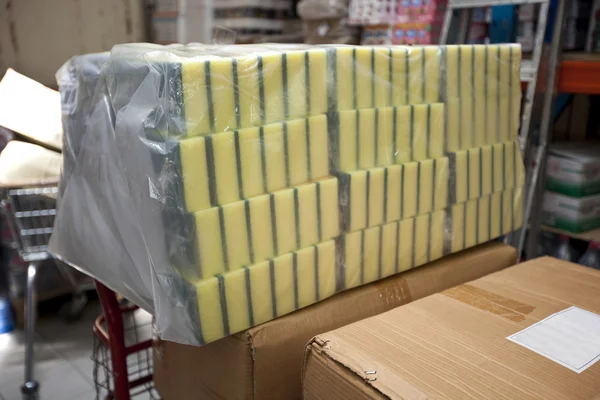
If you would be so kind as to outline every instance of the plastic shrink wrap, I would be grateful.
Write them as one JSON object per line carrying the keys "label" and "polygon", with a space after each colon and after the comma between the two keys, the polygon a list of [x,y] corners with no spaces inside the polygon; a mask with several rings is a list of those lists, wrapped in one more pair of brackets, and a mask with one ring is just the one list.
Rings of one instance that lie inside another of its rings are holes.
{"label": "plastic shrink wrap", "polygon": [[519,75],[521,52],[518,45],[399,47],[309,46],[288,45],[236,46],[180,45],[167,47],[143,44],[116,45],[101,69],[87,77],[86,57],[73,59],[62,71],[75,71],[71,78],[59,79],[63,95],[67,144],[60,204],[50,248],[54,255],[97,278],[154,314],[159,335],[164,339],[197,345],[207,343],[325,299],[339,291],[366,284],[511,232],[522,225],[523,166],[517,138],[521,93]]}

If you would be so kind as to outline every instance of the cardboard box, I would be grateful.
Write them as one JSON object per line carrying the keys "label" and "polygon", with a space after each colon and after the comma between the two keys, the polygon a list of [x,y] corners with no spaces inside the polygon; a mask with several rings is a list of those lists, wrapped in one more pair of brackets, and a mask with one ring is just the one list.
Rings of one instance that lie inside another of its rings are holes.
{"label": "cardboard box", "polygon": [[600,193],[600,142],[576,142],[570,143],[564,142],[551,146],[547,162],[546,175],[546,189],[556,192],[575,197],[580,197]]}
{"label": "cardboard box", "polygon": [[[140,0],[83,0],[76,3],[72,0],[54,0],[50,1],[28,0],[0,1],[0,77],[4,72],[4,68],[10,67],[50,88],[56,88],[56,72],[67,60],[76,55],[109,51],[115,44],[147,41],[145,30],[146,23],[145,10]],[[43,99],[31,97],[27,112],[32,115],[35,105]],[[8,113],[9,109],[0,108],[4,112]],[[60,102],[58,109],[60,114]]]}
{"label": "cardboard box", "polygon": [[0,188],[17,188],[44,185],[53,185],[58,183],[59,179],[62,162],[62,154],[34,144],[20,141],[11,140],[0,154]]}
{"label": "cardboard box", "polygon": [[41,84],[9,68],[6,73],[0,80],[0,125],[24,136],[34,142],[58,151],[62,150],[62,121],[60,93]]}
{"label": "cardboard box", "polygon": [[542,213],[542,220],[543,224],[570,232],[578,233],[587,231],[600,226],[600,195],[595,195],[583,197],[572,197],[548,191],[544,193]]}
{"label": "cardboard box", "polygon": [[161,341],[155,346],[154,377],[156,386],[164,399],[194,399],[211,398],[234,399],[301,399],[301,370],[303,353],[306,345],[313,336],[374,315],[456,285],[472,280],[514,264],[516,257],[516,249],[499,243],[489,243],[447,257],[423,267],[368,285],[340,293],[322,302],[202,347],[196,347]]}
{"label": "cardboard box", "polygon": [[[303,370],[303,394],[305,399],[439,399],[493,399],[497,398],[516,399],[591,399],[600,396],[600,363],[593,364],[594,358],[587,362],[589,368],[579,374],[570,369],[579,356],[600,358],[600,316],[591,313],[600,313],[600,271],[546,257],[521,264],[414,302],[385,313],[315,337],[307,348]],[[560,352],[568,354],[562,361],[567,367],[538,353],[541,345],[549,348],[548,356]],[[577,320],[562,318],[572,305],[589,311],[579,310]],[[522,339],[525,332],[530,340],[527,348],[510,340]]]}
{"label": "cardboard box", "polygon": [[[589,115],[591,107],[590,99],[591,95],[577,94],[572,96],[572,101],[566,104],[559,116],[554,124],[554,128],[552,138],[554,142],[565,142],[584,141],[588,132],[588,127]],[[551,149],[559,148],[565,145],[562,143],[555,143],[550,146]]]}

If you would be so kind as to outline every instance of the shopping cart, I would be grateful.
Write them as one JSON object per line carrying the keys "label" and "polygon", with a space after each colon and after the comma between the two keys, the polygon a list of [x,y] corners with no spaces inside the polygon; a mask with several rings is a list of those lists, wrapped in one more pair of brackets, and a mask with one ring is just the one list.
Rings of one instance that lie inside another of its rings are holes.
{"label": "shopping cart", "polygon": [[[39,384],[34,378],[33,368],[34,362],[33,346],[35,333],[36,316],[35,291],[35,281],[38,268],[41,263],[52,258],[47,251],[47,246],[52,232],[56,210],[56,196],[59,189],[54,185],[34,187],[3,189],[0,205],[8,223],[14,240],[14,245],[23,261],[28,264],[27,271],[25,315],[25,338],[26,342],[25,357],[25,381],[21,388],[24,399],[37,399],[39,390]],[[57,263],[56,266],[63,276],[73,287],[74,293],[71,310],[77,314],[84,308],[88,300],[84,290],[77,283],[73,269],[61,263]]]}

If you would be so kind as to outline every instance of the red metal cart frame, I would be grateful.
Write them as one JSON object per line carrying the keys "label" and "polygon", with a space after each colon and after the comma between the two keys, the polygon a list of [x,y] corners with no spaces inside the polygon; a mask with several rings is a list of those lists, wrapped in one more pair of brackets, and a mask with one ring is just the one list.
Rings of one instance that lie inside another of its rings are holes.
{"label": "red metal cart frame", "polygon": [[[96,280],[95,282],[104,313],[95,320],[93,329],[97,341],[94,350],[94,379],[98,396],[103,388],[106,392],[105,400],[128,400],[132,397],[143,392],[150,392],[151,398],[159,398],[153,388],[152,361],[151,351],[152,347],[152,339],[137,341],[128,345],[126,336],[131,327],[127,327],[123,320],[129,315],[140,308],[131,304],[122,305],[119,301],[115,292]],[[103,369],[107,380],[101,381],[98,377],[99,369]],[[128,364],[128,358],[137,358],[137,362]]]}

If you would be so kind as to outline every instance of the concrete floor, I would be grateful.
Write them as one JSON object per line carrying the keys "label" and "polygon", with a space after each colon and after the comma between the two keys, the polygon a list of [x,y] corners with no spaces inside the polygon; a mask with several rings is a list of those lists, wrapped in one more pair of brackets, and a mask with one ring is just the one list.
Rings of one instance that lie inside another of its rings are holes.
{"label": "concrete floor", "polygon": [[[94,341],[92,328],[94,320],[101,312],[100,303],[96,300],[89,303],[82,318],[75,323],[64,323],[57,315],[43,316],[39,318],[36,331],[35,354],[35,374],[40,386],[40,399],[88,400],[96,398],[92,358]],[[0,335],[0,400],[21,400],[20,387],[23,381],[24,369],[24,334],[22,330],[16,330],[10,333]],[[141,337],[151,336],[150,316],[139,309],[136,313],[136,321],[143,321],[145,325],[142,329]],[[147,392],[133,398],[140,400],[154,398]],[[137,360],[131,360],[134,365]]]}

